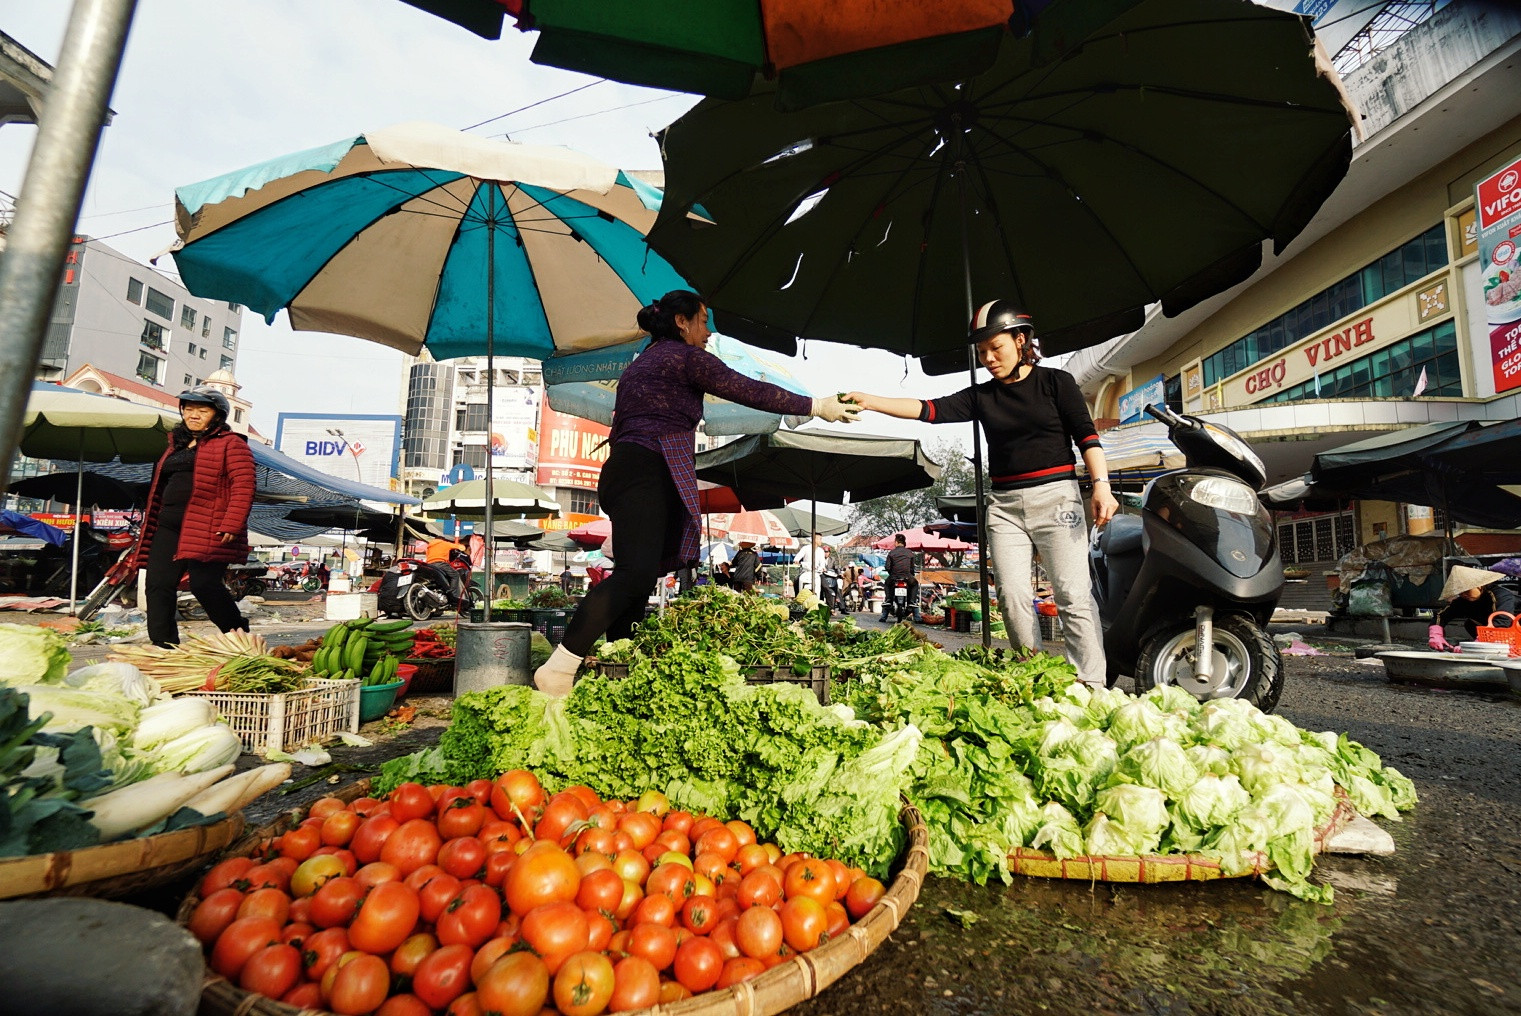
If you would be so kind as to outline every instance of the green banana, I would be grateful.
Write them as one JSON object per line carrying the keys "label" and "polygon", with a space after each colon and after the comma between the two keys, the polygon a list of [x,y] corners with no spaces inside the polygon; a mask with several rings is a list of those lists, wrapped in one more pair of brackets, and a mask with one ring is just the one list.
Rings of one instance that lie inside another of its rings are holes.
{"label": "green banana", "polygon": [[315,652],[311,662],[313,673],[320,676],[327,673],[327,662],[329,650],[328,646],[324,645]]}
{"label": "green banana", "polygon": [[346,646],[343,659],[346,669],[357,671],[362,667],[365,653],[368,643],[367,637],[361,633],[356,633]]}
{"label": "green banana", "polygon": [[366,616],[350,620],[344,623],[352,630],[359,630],[366,629],[373,625],[376,619],[372,617]]}
{"label": "green banana", "polygon": [[377,659],[375,663],[368,673],[363,682],[367,686],[371,686],[383,683],[384,664],[383,660]]}
{"label": "green banana", "polygon": [[369,626],[368,631],[373,634],[388,633],[393,633],[410,628],[413,622],[409,619],[403,619],[379,623]]}
{"label": "green banana", "polygon": [[328,647],[341,643],[346,630],[341,623],[330,628],[325,634],[322,644],[323,648]]}

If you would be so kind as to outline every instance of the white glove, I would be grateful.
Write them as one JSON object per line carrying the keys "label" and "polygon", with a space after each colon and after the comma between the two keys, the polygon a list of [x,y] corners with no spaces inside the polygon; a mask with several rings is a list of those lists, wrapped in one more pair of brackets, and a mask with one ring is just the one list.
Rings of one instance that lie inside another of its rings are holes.
{"label": "white glove", "polygon": [[856,403],[841,401],[836,395],[813,399],[812,416],[823,419],[829,422],[837,422],[852,423],[857,421],[860,408]]}

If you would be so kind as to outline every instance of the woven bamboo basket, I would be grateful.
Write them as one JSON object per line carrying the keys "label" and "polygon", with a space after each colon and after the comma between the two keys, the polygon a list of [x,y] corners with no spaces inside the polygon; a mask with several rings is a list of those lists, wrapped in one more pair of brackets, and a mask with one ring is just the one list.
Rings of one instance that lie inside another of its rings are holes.
{"label": "woven bamboo basket", "polygon": [[[895,930],[921,890],[928,863],[928,831],[918,810],[906,803],[900,815],[909,839],[898,873],[880,902],[844,933],[809,953],[801,954],[748,981],[677,1002],[639,1011],[629,1016],[770,1016],[822,992],[850,969],[860,963]],[[318,1010],[301,1009],[245,991],[207,969],[200,1013],[222,1016],[329,1016]],[[264,842],[294,825],[295,815],[290,815],[247,835],[228,854],[252,853]],[[365,778],[333,795],[348,801],[367,793],[371,781]],[[181,906],[176,919],[185,926],[200,900],[193,891]]]}
{"label": "woven bamboo basket", "polygon": [[116,898],[174,880],[197,869],[211,855],[235,840],[245,826],[240,812],[218,822],[152,836],[81,849],[0,860],[0,899],[59,895]]}
{"label": "woven bamboo basket", "polygon": [[[1186,881],[1206,881],[1224,878],[1261,876],[1271,868],[1266,855],[1258,852],[1250,869],[1233,875],[1226,874],[1217,858],[1200,855],[1099,856],[1090,854],[1061,860],[1047,851],[1019,847],[1010,852],[1008,859],[1011,872],[1031,877],[1131,883],[1156,883]],[[1327,823],[1316,832],[1314,846],[1317,853],[1322,851],[1326,843],[1356,815],[1356,810],[1338,787],[1338,803]]]}

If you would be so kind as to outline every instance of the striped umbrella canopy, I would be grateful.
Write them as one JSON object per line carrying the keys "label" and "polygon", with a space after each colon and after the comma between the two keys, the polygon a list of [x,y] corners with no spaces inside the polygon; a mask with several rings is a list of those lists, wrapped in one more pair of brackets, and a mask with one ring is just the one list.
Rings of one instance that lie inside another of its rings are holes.
{"label": "striped umbrella canopy", "polygon": [[642,239],[659,206],[658,189],[587,156],[563,148],[523,145],[468,135],[433,124],[409,123],[374,131],[235,171],[176,191],[176,227],[182,244],[172,253],[186,286],[196,295],[241,303],[270,320],[286,308],[292,328],[355,335],[416,355],[426,348],[435,359],[494,353],[544,359],[558,350],[590,349],[638,338],[637,309],[670,290],[688,285],[666,262],[648,251]]}
{"label": "striped umbrella canopy", "polygon": [[735,513],[714,513],[707,516],[709,531],[715,536],[722,536],[734,545],[746,542],[789,549],[799,547],[799,542],[791,533],[786,523],[770,510],[754,510]]}

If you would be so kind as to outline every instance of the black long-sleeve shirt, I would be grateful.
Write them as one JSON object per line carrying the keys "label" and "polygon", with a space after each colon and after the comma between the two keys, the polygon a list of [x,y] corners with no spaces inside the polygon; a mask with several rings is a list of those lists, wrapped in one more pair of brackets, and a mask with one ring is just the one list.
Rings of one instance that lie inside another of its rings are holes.
{"label": "black long-sleeve shirt", "polygon": [[1018,489],[1075,477],[1074,443],[1082,451],[1101,446],[1094,423],[1073,377],[1066,371],[1035,365],[1023,380],[1008,382],[992,379],[943,398],[923,401],[919,419],[932,423],[966,422],[979,417],[988,440],[990,478],[994,489]]}

